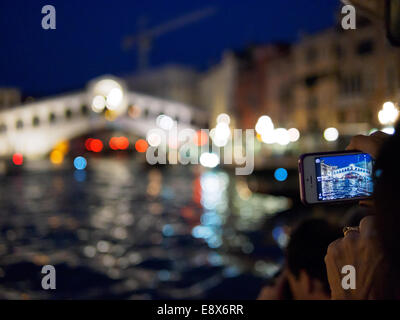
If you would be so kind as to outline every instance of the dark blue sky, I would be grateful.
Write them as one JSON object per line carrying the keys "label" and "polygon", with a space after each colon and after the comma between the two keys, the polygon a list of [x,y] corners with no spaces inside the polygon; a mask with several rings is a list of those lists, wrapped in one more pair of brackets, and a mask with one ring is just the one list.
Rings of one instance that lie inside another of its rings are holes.
{"label": "dark blue sky", "polygon": [[[339,156],[321,157],[320,159],[326,164],[332,166],[338,166],[338,168],[341,168],[346,167],[350,164],[354,164],[357,163],[362,162],[366,159],[364,154],[359,154],[357,155],[351,155]],[[371,158],[368,154],[366,158],[367,162],[369,162],[373,160]]]}
{"label": "dark blue sky", "polygon": [[[151,58],[152,67],[168,63],[179,63],[202,69],[218,61],[225,48],[241,48],[252,42],[294,41],[301,32],[313,32],[331,26],[335,20],[335,12],[339,5],[339,0],[218,0],[211,1],[205,0],[146,0],[115,1],[69,0],[0,0],[0,86],[13,86],[20,87],[24,94],[45,95],[81,88],[92,78],[106,73],[119,75],[131,72],[136,68],[136,51],[126,52],[121,48],[122,37],[137,32],[137,22],[140,16],[147,17],[149,28],[192,11],[212,6],[218,10],[215,15],[163,36],[154,43]],[[57,30],[48,31],[41,29],[41,7],[47,4],[55,5],[57,15]]]}

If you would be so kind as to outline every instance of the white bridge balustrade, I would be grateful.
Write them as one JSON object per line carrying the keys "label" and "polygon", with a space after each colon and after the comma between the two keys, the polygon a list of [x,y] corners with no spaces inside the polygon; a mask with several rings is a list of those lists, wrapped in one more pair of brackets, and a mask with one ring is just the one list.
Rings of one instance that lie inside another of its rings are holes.
{"label": "white bridge balustrade", "polygon": [[[91,104],[93,97],[88,89],[80,92],[51,97],[0,111],[0,158],[6,158],[15,153],[20,153],[29,158],[41,157],[49,153],[57,143],[87,134],[105,128],[121,130],[139,137],[145,137],[149,130],[156,127],[156,118],[161,114],[169,116],[177,122],[178,130],[187,128],[198,129],[207,127],[207,115],[203,110],[181,103],[166,100],[130,91],[125,92],[127,105],[127,110],[113,121],[107,121],[102,113],[96,113],[92,111]],[[133,117],[129,115],[130,108],[134,108],[136,115]]]}
{"label": "white bridge balustrade", "polygon": [[333,169],[330,176],[334,178],[342,178],[346,175],[350,173],[351,174],[356,174],[363,177],[367,177],[371,175],[371,171],[368,169],[356,166],[355,164],[350,164],[349,166],[342,168],[334,170]]}

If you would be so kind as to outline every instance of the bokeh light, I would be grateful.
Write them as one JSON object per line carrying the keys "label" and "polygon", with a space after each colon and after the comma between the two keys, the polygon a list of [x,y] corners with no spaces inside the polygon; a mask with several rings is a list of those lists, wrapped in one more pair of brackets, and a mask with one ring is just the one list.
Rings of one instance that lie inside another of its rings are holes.
{"label": "bokeh light", "polygon": [[395,128],[393,127],[386,127],[382,129],[382,132],[386,133],[390,135],[393,135],[395,132]]}
{"label": "bokeh light", "polygon": [[280,226],[276,226],[272,231],[272,235],[274,239],[282,249],[283,248],[288,244],[289,238],[289,237],[286,232],[284,227]]}
{"label": "bokeh light", "polygon": [[109,110],[107,111],[120,109],[124,103],[124,92],[121,84],[114,79],[106,78],[108,79],[103,79],[95,83],[91,89],[93,95],[92,106],[92,110],[97,113],[102,112],[106,108]]}
{"label": "bokeh light", "polygon": [[275,142],[282,146],[286,145],[290,143],[290,136],[288,130],[287,130],[284,128],[278,128],[274,130],[274,138]]}
{"label": "bokeh light", "polygon": [[275,179],[278,181],[285,181],[287,179],[288,175],[288,173],[286,169],[282,168],[279,168],[275,170],[274,175]]}
{"label": "bokeh light", "polygon": [[64,159],[64,155],[61,151],[57,150],[53,150],[50,154],[50,160],[52,164],[58,165],[62,163]]}
{"label": "bokeh light", "polygon": [[109,147],[113,150],[124,150],[128,149],[129,145],[129,141],[127,137],[121,136],[123,137],[112,137],[109,141]]}
{"label": "bokeh light", "polygon": [[294,128],[290,128],[288,131],[289,137],[290,142],[294,142],[298,141],[300,137],[300,133],[298,129]]}
{"label": "bokeh light", "polygon": [[168,224],[167,224],[163,226],[162,232],[165,237],[170,237],[174,235],[174,229],[172,225]]}
{"label": "bokeh light", "polygon": [[165,130],[170,130],[174,127],[175,123],[173,119],[170,117],[166,115],[162,114],[157,117],[156,122],[159,127]]}
{"label": "bokeh light", "polygon": [[393,102],[388,101],[383,104],[382,110],[380,110],[378,114],[378,118],[381,124],[385,125],[389,124],[393,124],[397,119],[399,115],[399,111],[396,107]]}
{"label": "bokeh light", "polygon": [[257,133],[261,134],[261,135],[270,133],[274,129],[274,125],[270,117],[265,115],[259,118],[256,124],[255,129]]}
{"label": "bokeh light", "polygon": [[109,147],[113,150],[118,150],[118,138],[116,137],[112,137],[109,141]]}
{"label": "bokeh light", "polygon": [[224,140],[229,138],[231,132],[230,131],[229,125],[223,122],[219,123],[218,123],[215,129],[215,134],[217,138],[222,139]]}
{"label": "bokeh light", "polygon": [[220,160],[217,154],[211,153],[206,152],[206,153],[201,154],[200,159],[200,164],[205,167],[212,168],[214,168],[219,164]]}
{"label": "bokeh light", "polygon": [[272,144],[276,143],[275,137],[276,139],[276,137],[273,130],[272,131],[261,134],[261,138],[262,142],[266,143],[267,144]]}
{"label": "bokeh light", "polygon": [[221,147],[225,146],[228,142],[231,135],[231,132],[228,124],[224,122],[221,122],[217,124],[216,128],[213,128],[210,132],[210,136],[213,142],[217,147]]}
{"label": "bokeh light", "polygon": [[89,138],[85,140],[85,148],[89,151],[91,151],[91,142],[93,139],[91,138]]}
{"label": "bokeh light", "polygon": [[339,133],[337,129],[332,127],[328,128],[324,131],[324,136],[325,140],[330,141],[336,141],[338,139],[339,135]]}
{"label": "bokeh light", "polygon": [[147,144],[146,140],[140,139],[138,140],[137,140],[135,144],[135,150],[136,148],[137,152],[142,153],[146,152],[148,148],[148,142]]}
{"label": "bokeh light", "polygon": [[217,124],[220,123],[224,123],[228,125],[230,124],[230,116],[228,114],[224,113],[218,115],[216,121],[217,119]]}
{"label": "bokeh light", "polygon": [[98,95],[94,97],[92,103],[92,110],[97,113],[98,113],[102,112],[105,108],[106,104],[105,98],[102,96]]}
{"label": "bokeh light", "polygon": [[74,167],[78,170],[84,170],[86,168],[87,164],[87,163],[86,159],[82,156],[79,156],[75,158],[73,164],[74,162]]}
{"label": "bokeh light", "polygon": [[147,141],[149,145],[153,147],[157,147],[161,144],[162,140],[162,139],[159,133],[155,132],[149,132],[147,136]]}
{"label": "bokeh light", "polygon": [[123,98],[123,92],[121,88],[120,87],[116,87],[112,89],[111,89],[106,98],[106,107],[111,110],[115,110],[122,102]]}
{"label": "bokeh light", "polygon": [[64,155],[68,153],[69,149],[69,142],[67,141],[62,141],[58,143],[54,148],[54,150],[56,150],[60,151]]}
{"label": "bokeh light", "polygon": [[103,142],[101,140],[97,139],[91,139],[90,144],[90,150],[96,153],[101,152],[103,149]]}
{"label": "bokeh light", "polygon": [[24,160],[23,159],[23,155],[20,153],[17,153],[13,154],[12,160],[14,164],[18,166],[22,165]]}
{"label": "bokeh light", "polygon": [[119,149],[121,150],[125,150],[128,149],[129,145],[129,141],[128,138],[123,136],[124,137],[119,137],[117,140],[117,144]]}

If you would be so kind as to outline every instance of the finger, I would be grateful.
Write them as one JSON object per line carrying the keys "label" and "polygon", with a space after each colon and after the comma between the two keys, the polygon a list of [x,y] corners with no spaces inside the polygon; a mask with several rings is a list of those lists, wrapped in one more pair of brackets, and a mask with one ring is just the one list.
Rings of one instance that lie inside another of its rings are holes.
{"label": "finger", "polygon": [[258,298],[257,296],[257,300],[274,300],[275,296],[276,293],[274,289],[268,286],[262,288],[261,293],[260,291]]}
{"label": "finger", "polygon": [[349,145],[347,146],[346,150],[355,150],[362,151],[362,152],[370,154],[372,157],[376,157],[377,153],[377,148],[378,150],[377,143],[372,139],[374,138],[362,135],[357,135],[352,138]]}
{"label": "finger", "polygon": [[349,144],[346,149],[348,150],[351,149],[355,149],[360,146],[360,144],[366,140],[367,136],[363,135],[356,135],[352,137]]}
{"label": "finger", "polygon": [[335,258],[330,252],[332,252],[331,248],[326,255],[324,259],[324,260],[326,267],[328,281],[329,285],[332,290],[332,299],[339,298],[340,298],[340,291],[335,289],[335,293],[337,290],[337,294],[335,296],[333,295],[334,291],[332,288],[338,288],[340,283],[341,275],[339,268],[338,262]]}
{"label": "finger", "polygon": [[369,136],[380,139],[385,139],[389,137],[390,135],[381,131],[376,131],[374,132]]}
{"label": "finger", "polygon": [[275,287],[278,291],[278,292],[282,293],[288,280],[287,276],[285,275],[287,274],[282,274],[280,278],[277,281],[275,285]]}
{"label": "finger", "polygon": [[282,272],[278,277],[279,278],[277,278],[275,283],[279,285],[280,284],[284,283],[287,279],[287,272],[286,267]]}
{"label": "finger", "polygon": [[359,230],[360,234],[364,236],[368,236],[375,235],[376,231],[375,230],[375,217],[373,216],[365,216],[360,222],[359,226]]}
{"label": "finger", "polygon": [[341,243],[342,242],[344,238],[340,238],[330,243],[327,249],[327,253],[326,257],[334,257],[338,251]]}
{"label": "finger", "polygon": [[345,235],[343,239],[343,244],[350,242],[356,241],[360,237],[360,233],[358,231],[354,230],[349,230]]}

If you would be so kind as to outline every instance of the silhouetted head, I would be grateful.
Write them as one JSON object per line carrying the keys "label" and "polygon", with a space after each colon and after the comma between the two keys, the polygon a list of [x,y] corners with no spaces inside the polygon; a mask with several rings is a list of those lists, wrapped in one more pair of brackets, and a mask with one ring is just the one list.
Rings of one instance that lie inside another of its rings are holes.
{"label": "silhouetted head", "polygon": [[342,236],[339,228],[333,226],[323,219],[310,219],[303,222],[292,232],[287,249],[287,253],[288,278],[291,290],[295,299],[330,299],[330,291],[324,259],[326,254],[328,245],[335,240]]}
{"label": "silhouetted head", "polygon": [[400,121],[396,127],[396,132],[385,143],[382,147],[376,160],[374,175],[375,179],[374,190],[374,197],[377,214],[377,223],[378,231],[387,260],[388,266],[388,273],[386,277],[387,286],[384,294],[388,298],[400,297],[400,259]]}

